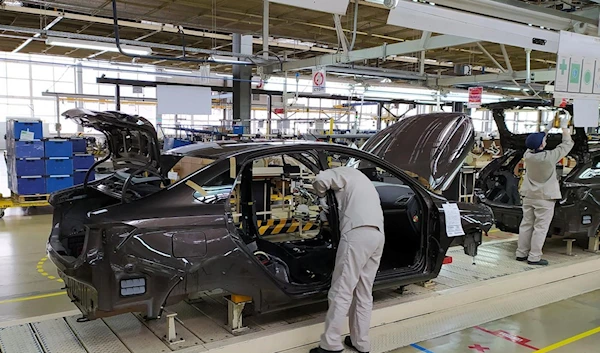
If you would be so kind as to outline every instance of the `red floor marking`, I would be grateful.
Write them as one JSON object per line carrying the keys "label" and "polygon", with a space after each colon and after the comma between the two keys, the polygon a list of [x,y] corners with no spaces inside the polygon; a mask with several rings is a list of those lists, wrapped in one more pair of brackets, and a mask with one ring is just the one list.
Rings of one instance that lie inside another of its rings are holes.
{"label": "red floor marking", "polygon": [[512,342],[535,351],[540,350],[535,347],[528,344],[531,340],[518,336],[512,334],[508,332],[501,330],[495,331],[491,331],[481,327],[477,326],[474,328],[487,333],[495,336]]}
{"label": "red floor marking", "polygon": [[486,350],[490,350],[490,348],[488,347],[484,347],[478,344],[476,344],[467,348],[472,349],[479,351],[477,352],[485,352]]}

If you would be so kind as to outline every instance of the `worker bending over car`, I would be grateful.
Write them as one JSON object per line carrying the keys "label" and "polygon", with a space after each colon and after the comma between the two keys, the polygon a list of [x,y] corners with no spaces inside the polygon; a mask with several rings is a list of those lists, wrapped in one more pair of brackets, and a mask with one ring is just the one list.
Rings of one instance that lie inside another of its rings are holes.
{"label": "worker bending over car", "polygon": [[370,351],[370,342],[368,334],[370,326],[373,299],[372,294],[373,285],[379,266],[385,242],[384,229],[384,219],[378,192],[369,178],[357,169],[346,167],[339,167],[320,172],[313,183],[313,187],[318,197],[325,197],[328,190],[334,190],[337,199],[339,210],[341,236],[336,256],[331,286],[328,295],[329,308],[326,316],[325,331],[321,338],[319,347],[312,349],[310,353],[342,352],[345,348],[342,344],[342,331],[346,317],[349,313],[350,336],[344,338],[344,343],[349,347],[365,353]]}
{"label": "worker bending over car", "polygon": [[516,261],[526,261],[531,265],[548,266],[548,261],[541,258],[543,248],[554,213],[555,201],[562,198],[559,182],[556,171],[556,164],[570,152],[574,145],[569,129],[567,127],[568,119],[561,119],[562,141],[554,150],[545,151],[547,132],[553,125],[548,125],[545,132],[531,133],[526,140],[527,150],[524,155],[526,171],[521,187],[520,193],[523,197],[522,207],[523,211],[523,216],[519,231],[518,247],[516,254]]}

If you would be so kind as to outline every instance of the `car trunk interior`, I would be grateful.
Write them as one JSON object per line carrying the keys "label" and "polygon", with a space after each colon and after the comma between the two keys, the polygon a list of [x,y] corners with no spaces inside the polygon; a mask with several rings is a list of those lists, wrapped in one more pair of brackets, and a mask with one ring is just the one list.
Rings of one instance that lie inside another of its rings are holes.
{"label": "car trunk interior", "polygon": [[[339,239],[337,207],[334,194],[330,193],[327,207],[334,212],[327,213],[326,220],[321,221],[318,207],[311,207],[310,214],[302,221],[297,212],[292,214],[293,221],[287,218],[291,215],[282,215],[278,208],[285,205],[270,204],[264,196],[265,184],[252,171],[252,167],[246,167],[242,172],[240,211],[242,215],[240,227],[243,234],[255,256],[266,266],[275,277],[284,282],[300,285],[317,285],[329,282],[334,268],[336,252]],[[384,213],[386,241],[379,271],[380,275],[391,273],[409,273],[416,272],[425,259],[422,230],[422,209],[415,193],[409,186],[373,181],[380,196]],[[269,229],[263,224],[275,224],[275,234],[269,234]],[[280,184],[281,180],[271,179],[271,186]],[[373,174],[369,171],[362,171],[373,180]],[[294,223],[298,223],[296,229],[305,228],[304,232],[294,230]],[[270,212],[268,217],[264,212]]]}
{"label": "car trunk interior", "polygon": [[[53,219],[53,228],[50,241],[54,247],[61,255],[75,258],[80,255],[86,237],[86,227],[89,223],[89,212],[121,203],[123,188],[127,182],[128,174],[124,172],[117,172],[110,176],[90,184],[86,187],[80,186],[56,195],[53,201],[54,210]],[[149,195],[161,190],[161,183],[160,178],[151,177],[149,178],[132,178],[124,193],[129,201],[138,199]]]}
{"label": "car trunk interior", "polygon": [[[522,159],[524,152],[523,150],[508,150],[497,167],[489,166],[493,169],[486,176],[482,184],[484,193],[487,199],[492,203],[520,208],[521,202],[519,191],[523,175],[526,171],[526,165],[523,165]],[[576,166],[576,160],[568,156],[564,163],[559,163],[556,168],[559,181],[564,180]]]}

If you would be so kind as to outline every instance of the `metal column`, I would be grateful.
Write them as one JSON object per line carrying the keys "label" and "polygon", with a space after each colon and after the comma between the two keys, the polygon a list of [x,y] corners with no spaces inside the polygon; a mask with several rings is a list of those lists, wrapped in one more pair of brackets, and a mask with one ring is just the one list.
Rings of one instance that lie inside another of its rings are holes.
{"label": "metal column", "polygon": [[464,103],[462,102],[453,102],[453,112],[464,112]]}
{"label": "metal column", "polygon": [[272,97],[271,95],[267,95],[267,119],[266,134],[269,139],[272,132]]}
{"label": "metal column", "polygon": [[[79,94],[83,94],[83,70],[81,62],[78,62],[76,66],[76,93]],[[78,133],[82,133],[84,132],[84,128],[81,124],[77,124],[77,131]],[[83,108],[83,102],[80,100],[76,100],[76,107],[81,108]]]}
{"label": "metal column", "polygon": [[377,129],[378,131],[381,130],[382,126],[383,105],[383,103],[379,102],[377,108],[378,106],[377,115]]}
{"label": "metal column", "polygon": [[[243,125],[243,134],[251,133],[250,129],[251,109],[251,82],[252,68],[244,65],[233,65],[233,122]],[[233,34],[233,52],[237,53],[252,54],[252,36],[244,36],[240,34]]]}
{"label": "metal column", "polygon": [[121,85],[117,84],[115,86],[115,109],[116,111],[120,111],[121,109],[121,101],[120,86]]}

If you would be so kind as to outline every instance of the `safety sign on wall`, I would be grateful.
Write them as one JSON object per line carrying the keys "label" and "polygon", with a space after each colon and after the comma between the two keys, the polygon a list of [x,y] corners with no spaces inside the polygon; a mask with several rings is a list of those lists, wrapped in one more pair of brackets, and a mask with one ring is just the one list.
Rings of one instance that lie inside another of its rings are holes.
{"label": "safety sign on wall", "polygon": [[469,89],[468,108],[480,108],[482,103],[483,87],[470,87]]}
{"label": "safety sign on wall", "polygon": [[326,80],[326,74],[325,69],[313,69],[312,77],[313,87],[313,93],[323,93],[325,92]]}

